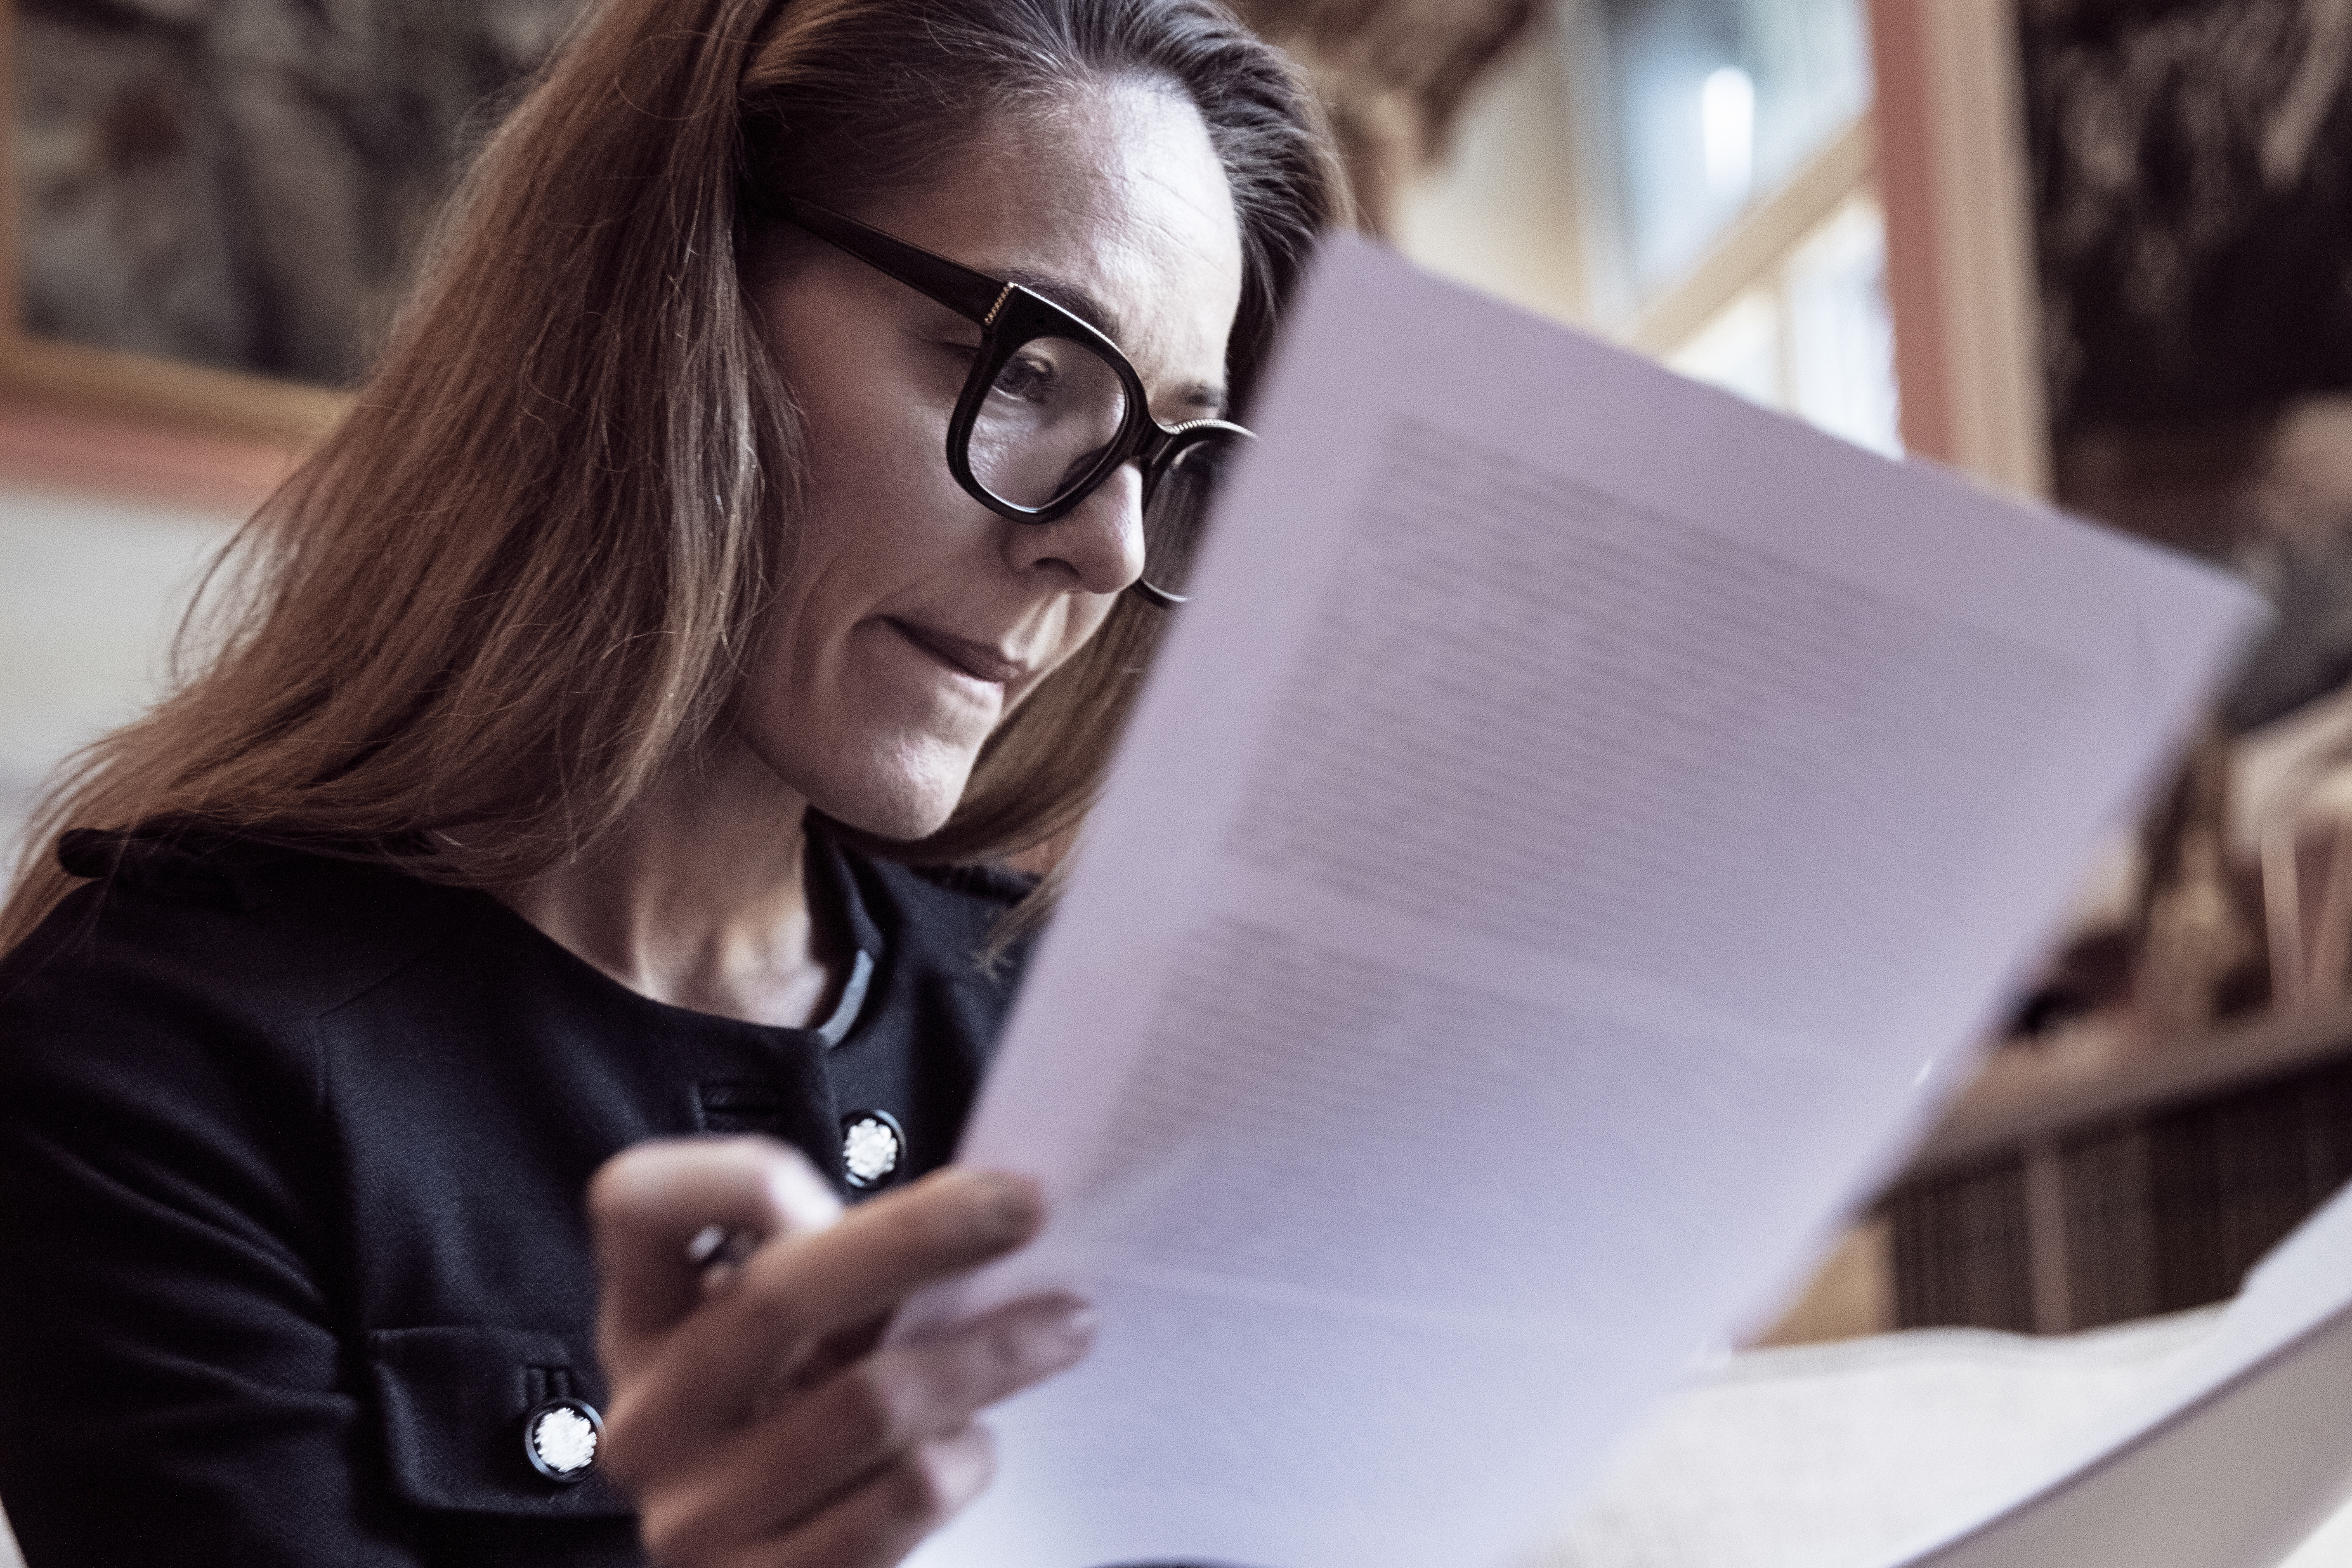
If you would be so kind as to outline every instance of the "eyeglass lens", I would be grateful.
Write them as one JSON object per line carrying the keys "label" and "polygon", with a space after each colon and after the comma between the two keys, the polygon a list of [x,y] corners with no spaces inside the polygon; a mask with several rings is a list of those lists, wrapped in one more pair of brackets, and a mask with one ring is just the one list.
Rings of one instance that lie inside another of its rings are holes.
{"label": "eyeglass lens", "polygon": [[1128,416],[1125,386],[1112,366],[1086,346],[1069,339],[1041,336],[1021,345],[999,370],[973,424],[967,446],[971,475],[996,498],[1024,508],[1041,508],[1056,500],[1084,482],[1099,455],[1118,435]]}
{"label": "eyeglass lens", "polygon": [[[1025,509],[1045,508],[1083,485],[1126,424],[1129,409],[1125,384],[1115,368],[1090,345],[1067,338],[1042,336],[1025,342],[999,370],[971,426],[966,458],[973,478],[995,498]],[[1178,452],[1155,479],[1145,504],[1146,581],[1170,593],[1181,593],[1205,515],[1231,456],[1232,439],[1221,433],[1207,433]]]}
{"label": "eyeglass lens", "polygon": [[1178,451],[1160,472],[1145,501],[1143,521],[1146,544],[1145,581],[1169,595],[1184,595],[1212,506],[1245,438],[1228,432],[1206,431]]}

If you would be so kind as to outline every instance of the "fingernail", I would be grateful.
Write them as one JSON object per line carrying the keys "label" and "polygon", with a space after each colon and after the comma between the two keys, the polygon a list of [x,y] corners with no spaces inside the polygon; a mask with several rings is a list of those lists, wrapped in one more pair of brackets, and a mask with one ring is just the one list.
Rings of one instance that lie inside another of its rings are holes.
{"label": "fingernail", "polygon": [[1058,1364],[1077,1359],[1092,1343],[1096,1327],[1096,1315],[1090,1304],[1072,1300],[1035,1321],[1024,1335],[1034,1359],[1042,1363]]}
{"label": "fingernail", "polygon": [[1072,1301],[1059,1316],[1057,1321],[1062,1333],[1080,1350],[1091,1343],[1097,1329],[1097,1318],[1093,1307],[1086,1301]]}

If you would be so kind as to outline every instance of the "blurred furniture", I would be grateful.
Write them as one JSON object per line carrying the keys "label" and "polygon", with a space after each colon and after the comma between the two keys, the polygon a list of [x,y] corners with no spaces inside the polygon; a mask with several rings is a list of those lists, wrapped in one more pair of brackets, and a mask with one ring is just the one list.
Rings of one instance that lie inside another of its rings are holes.
{"label": "blurred furniture", "polygon": [[[1923,1533],[1959,1521],[2043,1470],[2073,1438],[2200,1342],[2219,1314],[2201,1311],[2051,1340],[1952,1330],[1893,1334],[1840,1343],[1747,1352],[1695,1377],[1624,1444],[1594,1496],[1517,1568],[1876,1568]],[[2352,1568],[2352,1509],[2325,1524],[2283,1568]]]}
{"label": "blurred furniture", "polygon": [[1880,1207],[1888,1221],[1895,1321],[1906,1327],[1952,1323],[2050,1334],[2201,1305],[2233,1294],[2247,1268],[2352,1176],[2352,1004],[2339,1001],[2158,1046],[2002,1050],[1962,1096]]}
{"label": "blurred furniture", "polygon": [[1908,1326],[1953,1323],[2052,1333],[2200,1305],[2230,1295],[2252,1260],[2352,1176],[2352,687],[2235,740],[2211,731],[2148,820],[2107,898],[2087,911],[2068,951],[1880,1208],[1888,1238],[1892,1322]]}

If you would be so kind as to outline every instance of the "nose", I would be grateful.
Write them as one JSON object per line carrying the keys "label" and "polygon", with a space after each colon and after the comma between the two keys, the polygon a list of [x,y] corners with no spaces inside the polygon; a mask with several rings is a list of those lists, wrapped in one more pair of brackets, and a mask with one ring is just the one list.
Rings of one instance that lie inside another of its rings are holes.
{"label": "nose", "polygon": [[1141,474],[1136,463],[1122,464],[1074,510],[1050,524],[1008,523],[1004,543],[1013,567],[1024,574],[1042,571],[1065,578],[1068,587],[1092,594],[1120,593],[1141,577],[1145,563]]}

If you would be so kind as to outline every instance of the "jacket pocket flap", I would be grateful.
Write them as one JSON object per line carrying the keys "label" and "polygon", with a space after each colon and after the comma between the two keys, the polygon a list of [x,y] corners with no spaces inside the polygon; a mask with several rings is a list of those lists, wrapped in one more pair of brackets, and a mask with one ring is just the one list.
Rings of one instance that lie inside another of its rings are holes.
{"label": "jacket pocket flap", "polygon": [[368,1334],[370,1368],[389,1465],[399,1496],[422,1508],[523,1517],[578,1519],[630,1517],[634,1511],[625,1496],[593,1466],[583,1479],[571,1483],[551,1479],[535,1470],[526,1450],[526,1420],[532,1409],[550,1398],[576,1398],[600,1410],[606,1392],[591,1355],[574,1351],[561,1335],[469,1325],[375,1331]]}

